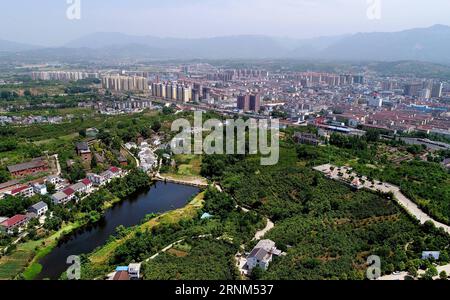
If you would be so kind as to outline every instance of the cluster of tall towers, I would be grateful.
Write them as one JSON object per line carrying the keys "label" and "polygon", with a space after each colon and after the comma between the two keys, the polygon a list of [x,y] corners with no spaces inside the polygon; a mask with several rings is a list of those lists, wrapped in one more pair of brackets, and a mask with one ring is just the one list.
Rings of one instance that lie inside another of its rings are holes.
{"label": "cluster of tall towers", "polygon": [[244,95],[239,95],[237,99],[237,107],[239,110],[243,110],[245,112],[249,111],[253,111],[258,113],[260,110],[261,97],[260,94],[246,94]]}
{"label": "cluster of tall towers", "polygon": [[112,76],[106,76],[102,78],[102,82],[103,88],[118,91],[141,91],[148,90],[149,88],[147,80],[145,77],[129,76],[114,75]]}
{"label": "cluster of tall towers", "polygon": [[174,100],[182,102],[197,102],[201,100],[209,100],[211,92],[209,88],[203,87],[199,84],[195,84],[191,86],[185,84],[165,83],[152,83],[152,96],[156,97],[170,100]]}

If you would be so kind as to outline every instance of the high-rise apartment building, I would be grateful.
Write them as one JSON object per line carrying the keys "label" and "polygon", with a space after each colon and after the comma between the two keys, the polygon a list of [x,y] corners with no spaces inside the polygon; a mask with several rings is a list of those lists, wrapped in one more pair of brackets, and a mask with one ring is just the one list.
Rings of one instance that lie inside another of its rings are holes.
{"label": "high-rise apartment building", "polygon": [[137,90],[141,91],[149,89],[147,79],[143,77],[131,76],[127,76],[114,75],[110,76],[106,76],[102,78],[102,84],[103,88],[118,91],[137,91]]}
{"label": "high-rise apartment building", "polygon": [[248,95],[239,95],[237,98],[237,108],[240,110],[244,110],[242,111],[246,112],[250,110],[250,96]]}
{"label": "high-rise apartment building", "polygon": [[250,104],[250,110],[256,112],[257,114],[260,110],[260,94],[254,94],[250,95],[250,100],[249,98]]}
{"label": "high-rise apartment building", "polygon": [[432,85],[431,97],[436,98],[441,98],[442,96],[443,87],[443,83],[436,83]]}
{"label": "high-rise apartment building", "polygon": [[413,97],[418,97],[423,87],[424,86],[420,83],[409,83],[411,84],[406,84],[405,87],[404,92],[405,90],[405,95]]}

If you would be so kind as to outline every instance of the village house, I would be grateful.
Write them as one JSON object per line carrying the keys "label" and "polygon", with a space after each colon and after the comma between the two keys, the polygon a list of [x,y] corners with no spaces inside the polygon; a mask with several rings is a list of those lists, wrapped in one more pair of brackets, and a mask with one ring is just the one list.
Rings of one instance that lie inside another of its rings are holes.
{"label": "village house", "polygon": [[36,183],[32,185],[34,193],[42,195],[46,195],[48,192],[47,193],[47,188],[45,184],[40,184]]}
{"label": "village house", "polygon": [[87,178],[91,181],[94,186],[100,186],[106,183],[106,178],[100,175],[93,173],[88,173],[87,176]]}
{"label": "village house", "polygon": [[45,182],[46,184],[50,184],[54,185],[56,190],[59,190],[64,188],[67,184],[66,180],[63,179],[58,176],[51,175],[46,177]]}
{"label": "village house", "polygon": [[0,184],[0,195],[4,192],[10,191],[11,190],[20,185],[20,181],[18,180],[13,180]]}
{"label": "village house", "polygon": [[55,204],[65,204],[70,201],[76,197],[76,194],[85,194],[90,192],[93,186],[93,184],[91,180],[87,178],[82,180],[75,184],[71,185],[63,190],[52,195],[52,199]]}
{"label": "village house", "polygon": [[140,274],[141,264],[139,263],[131,263],[128,267],[128,273],[131,280],[135,280],[140,278]]}
{"label": "village house", "polygon": [[64,193],[61,191],[56,193],[51,196],[52,200],[55,205],[65,204],[66,203],[70,200],[67,195],[68,194]]}
{"label": "village house", "polygon": [[56,193],[51,196],[53,197],[51,197],[54,204],[58,205],[63,204],[63,205],[67,203],[73,199],[74,197],[75,199],[75,191],[69,187],[61,191]]}
{"label": "village house", "polygon": [[115,281],[125,281],[130,280],[130,279],[129,275],[127,271],[119,271],[117,272],[116,272],[112,280]]}
{"label": "village house", "polygon": [[116,178],[121,177],[123,172],[122,169],[112,166],[114,167],[111,167],[106,171],[100,174],[105,180],[106,182],[110,182],[112,179]]}
{"label": "village house", "polygon": [[310,145],[318,146],[321,142],[317,135],[308,133],[302,133],[299,132],[295,133],[293,138],[296,143]]}
{"label": "village house", "polygon": [[27,198],[34,196],[34,191],[33,187],[26,185],[22,185],[10,191],[5,193],[5,194],[10,195],[16,197],[21,196]]}
{"label": "village house", "polygon": [[84,194],[88,192],[88,185],[87,185],[82,182],[77,182],[79,183],[74,184],[68,187],[70,188],[76,193],[80,194]]}
{"label": "village house", "polygon": [[85,193],[87,193],[91,192],[91,191],[93,187],[93,183],[87,178],[84,179],[80,181],[85,187]]}
{"label": "village house", "polygon": [[445,168],[450,169],[450,158],[445,159],[442,163],[442,164]]}
{"label": "village house", "polygon": [[48,210],[48,205],[44,202],[42,201],[33,205],[28,208],[28,212],[33,213],[37,215],[37,217],[41,217],[41,216],[45,215],[45,214]]}
{"label": "village house", "polygon": [[92,154],[89,148],[89,147],[88,143],[84,142],[81,142],[76,144],[77,155],[81,157],[84,162],[86,162],[90,163],[92,158]]}
{"label": "village house", "polygon": [[121,166],[124,167],[128,166],[128,162],[127,158],[121,155],[118,157],[118,161]]}
{"label": "village house", "polygon": [[0,230],[8,234],[13,234],[15,229],[17,229],[19,233],[20,232],[25,228],[28,223],[28,219],[27,216],[23,215],[16,215],[12,217],[1,223],[0,224]]}
{"label": "village house", "polygon": [[108,280],[114,280],[112,281],[121,280],[139,280],[140,278],[141,263],[131,263],[127,266],[120,266],[116,267],[115,271],[112,273],[108,275]]}
{"label": "village house", "polygon": [[247,258],[246,268],[251,272],[255,267],[259,266],[262,270],[267,270],[268,267],[274,256],[272,255],[279,256],[283,253],[275,247],[275,242],[268,240],[260,240],[254,248]]}

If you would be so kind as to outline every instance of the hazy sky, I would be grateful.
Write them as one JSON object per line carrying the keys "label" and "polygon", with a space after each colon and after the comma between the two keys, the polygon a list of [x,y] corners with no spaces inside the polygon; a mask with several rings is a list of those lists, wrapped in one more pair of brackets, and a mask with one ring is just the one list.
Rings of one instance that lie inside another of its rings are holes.
{"label": "hazy sky", "polygon": [[[450,0],[445,0],[1,0],[0,8],[0,39],[5,39],[42,45],[60,45],[89,33],[110,31],[141,35],[146,35],[193,38],[243,34],[259,34],[299,38],[360,32],[379,31],[394,31],[418,27],[427,27],[437,23],[450,25]],[[66,11],[69,6],[68,1],[81,1],[81,20],[69,20],[66,15]],[[381,19],[369,19],[367,12],[371,2],[381,2]]]}

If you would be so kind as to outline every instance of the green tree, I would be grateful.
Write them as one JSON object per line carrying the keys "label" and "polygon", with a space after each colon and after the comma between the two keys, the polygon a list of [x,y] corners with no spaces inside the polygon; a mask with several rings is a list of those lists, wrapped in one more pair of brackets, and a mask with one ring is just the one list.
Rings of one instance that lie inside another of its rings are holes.
{"label": "green tree", "polygon": [[175,111],[172,107],[168,107],[164,106],[162,111],[164,115],[170,115],[174,113]]}
{"label": "green tree", "polygon": [[408,274],[413,277],[417,277],[418,273],[418,271],[416,267],[414,266],[410,266],[408,269]]}
{"label": "green tree", "polygon": [[434,277],[439,275],[439,274],[435,266],[432,265],[427,269],[425,273],[422,277],[422,279],[427,280],[432,280],[433,278]]}
{"label": "green tree", "polygon": [[98,165],[98,162],[96,156],[97,155],[93,155],[91,160],[91,164],[90,165],[91,169],[95,169]]}
{"label": "green tree", "polygon": [[253,268],[251,272],[250,277],[253,280],[259,280],[264,277],[265,270],[260,267],[261,266],[257,266]]}
{"label": "green tree", "polygon": [[0,183],[2,183],[6,182],[11,179],[10,173],[3,169],[0,169]]}
{"label": "green tree", "polygon": [[79,136],[83,138],[87,137],[86,136],[86,131],[87,130],[83,129],[79,131]]}
{"label": "green tree", "polygon": [[151,127],[154,132],[159,132],[162,126],[160,122],[161,121],[156,120],[158,121],[155,121],[152,125],[152,127]]}
{"label": "green tree", "polygon": [[47,189],[47,192],[51,195],[55,193],[56,191],[56,187],[55,185],[51,183],[47,183],[46,185]]}

